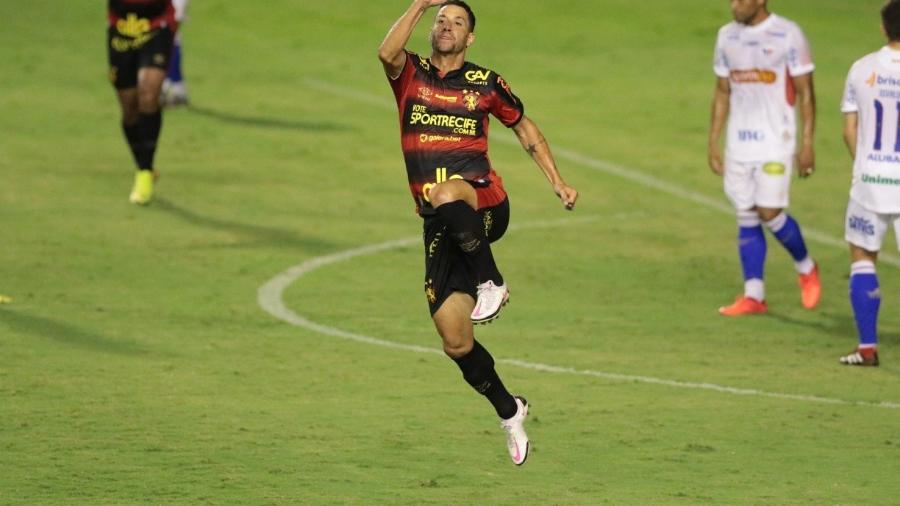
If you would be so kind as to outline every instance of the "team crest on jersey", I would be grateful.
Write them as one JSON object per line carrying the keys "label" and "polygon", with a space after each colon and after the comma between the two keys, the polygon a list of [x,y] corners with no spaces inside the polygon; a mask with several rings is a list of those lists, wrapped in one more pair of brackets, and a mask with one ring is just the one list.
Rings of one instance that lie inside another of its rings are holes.
{"label": "team crest on jersey", "polygon": [[467,90],[465,90],[463,100],[467,110],[471,112],[476,110],[478,108],[480,93]]}
{"label": "team crest on jersey", "polygon": [[433,94],[432,90],[427,87],[420,87],[418,90],[418,98],[426,102],[430,102],[432,98]]}

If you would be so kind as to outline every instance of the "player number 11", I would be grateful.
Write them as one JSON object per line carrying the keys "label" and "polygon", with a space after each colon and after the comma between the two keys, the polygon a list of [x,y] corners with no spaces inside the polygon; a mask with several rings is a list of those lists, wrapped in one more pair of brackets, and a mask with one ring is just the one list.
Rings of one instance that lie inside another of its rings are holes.
{"label": "player number 11", "polygon": [[[873,149],[876,151],[881,151],[882,147],[882,136],[884,113],[884,106],[881,101],[876,99],[874,102],[876,117],[876,126],[874,146]],[[898,112],[897,121],[896,137],[895,141],[894,150],[896,152],[900,152],[900,100],[896,104],[896,108]]]}

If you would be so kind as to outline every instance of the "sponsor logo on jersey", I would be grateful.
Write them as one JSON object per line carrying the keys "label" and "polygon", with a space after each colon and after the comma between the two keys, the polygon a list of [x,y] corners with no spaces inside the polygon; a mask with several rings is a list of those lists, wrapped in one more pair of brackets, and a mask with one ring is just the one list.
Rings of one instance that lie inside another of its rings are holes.
{"label": "sponsor logo on jersey", "polygon": [[459,142],[463,139],[458,136],[450,136],[430,134],[420,134],[419,139],[420,143],[441,142]]}
{"label": "sponsor logo on jersey", "polygon": [[751,69],[747,70],[732,70],[730,76],[731,80],[736,83],[754,83],[771,84],[775,83],[777,77],[776,73],[770,70],[760,69]]}
{"label": "sponsor logo on jersey", "polygon": [[450,96],[438,94],[435,94],[434,97],[440,100],[450,103],[456,103],[459,97],[455,96]]}
{"label": "sponsor logo on jersey", "polygon": [[764,173],[771,175],[778,176],[784,175],[786,171],[786,167],[783,163],[775,162],[770,162],[763,165],[762,169]]}
{"label": "sponsor logo on jersey", "polygon": [[873,236],[875,235],[875,228],[872,222],[865,218],[853,215],[851,215],[848,220],[848,225],[851,230],[855,230],[866,235]]}
{"label": "sponsor logo on jersey", "polygon": [[470,84],[487,85],[487,80],[491,73],[491,70],[470,70],[464,73],[464,77]]}
{"label": "sponsor logo on jersey", "polygon": [[765,140],[765,136],[764,132],[757,130],[738,130],[738,140],[742,142],[761,142]]}
{"label": "sponsor logo on jersey", "polygon": [[864,183],[884,185],[900,186],[900,179],[894,178],[885,177],[878,175],[873,176],[866,174],[862,174],[861,181]]}
{"label": "sponsor logo on jersey", "polygon": [[474,136],[478,134],[476,130],[478,122],[477,119],[441,113],[432,113],[424,106],[415,104],[409,117],[409,125],[420,125],[446,128],[451,129],[451,133],[456,134]]}
{"label": "sponsor logo on jersey", "polygon": [[887,86],[900,87],[900,80],[892,76],[882,76],[878,74],[874,72],[864,82],[870,87],[874,87],[875,85],[882,86]]}

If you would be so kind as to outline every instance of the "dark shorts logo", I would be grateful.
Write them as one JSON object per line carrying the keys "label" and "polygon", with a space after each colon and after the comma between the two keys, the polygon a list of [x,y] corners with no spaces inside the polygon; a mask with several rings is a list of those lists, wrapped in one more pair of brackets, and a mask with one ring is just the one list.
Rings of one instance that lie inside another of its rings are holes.
{"label": "dark shorts logo", "polygon": [[851,230],[857,231],[865,235],[871,236],[875,236],[875,228],[871,221],[862,217],[856,216],[850,216],[849,219],[848,224]]}

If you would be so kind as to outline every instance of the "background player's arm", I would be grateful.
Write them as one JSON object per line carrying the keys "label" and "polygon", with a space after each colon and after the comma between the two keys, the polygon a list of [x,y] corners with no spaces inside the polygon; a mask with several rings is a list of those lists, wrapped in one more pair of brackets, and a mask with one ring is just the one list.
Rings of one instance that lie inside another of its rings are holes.
{"label": "background player's arm", "polygon": [[797,157],[798,167],[798,173],[800,177],[807,177],[813,173],[815,168],[814,142],[816,107],[812,73],[792,77],[797,94],[797,104],[799,108],[802,124],[801,143]]}
{"label": "background player's arm", "polygon": [[525,115],[513,128],[522,146],[539,166],[553,187],[554,191],[568,210],[573,209],[579,193],[564,181],[558,171],[548,143],[535,123]]}
{"label": "background player's arm", "polygon": [[855,160],[857,143],[858,129],[858,113],[854,112],[844,113],[843,132],[843,139],[853,159]]}
{"label": "background player's arm", "polygon": [[720,145],[720,137],[729,113],[730,99],[731,90],[728,78],[717,77],[711,108],[711,116],[708,146],[708,162],[712,171],[717,174],[722,175],[724,170],[722,158],[722,153]]}
{"label": "background player's arm", "polygon": [[442,4],[444,0],[414,0],[405,13],[393,24],[379,48],[379,57],[384,67],[386,73],[391,79],[396,79],[402,71],[406,61],[405,47],[415,27],[423,15],[430,7]]}

